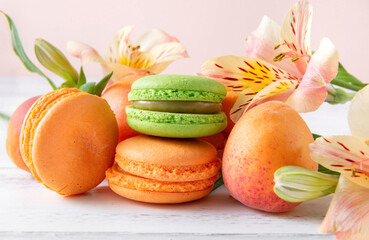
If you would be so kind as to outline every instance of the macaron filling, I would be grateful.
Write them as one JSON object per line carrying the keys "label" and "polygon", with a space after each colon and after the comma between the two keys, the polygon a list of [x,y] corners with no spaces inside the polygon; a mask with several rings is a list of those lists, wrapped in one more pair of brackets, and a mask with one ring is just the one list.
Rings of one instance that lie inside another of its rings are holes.
{"label": "macaron filling", "polygon": [[208,102],[186,101],[154,101],[143,100],[139,101],[132,101],[132,106],[138,109],[156,111],[164,112],[181,113],[191,113],[206,114],[210,114],[219,113],[222,107],[221,103]]}
{"label": "macaron filling", "polygon": [[127,106],[126,108],[127,120],[129,116],[129,118],[141,121],[157,123],[165,123],[185,125],[190,125],[195,123],[200,125],[201,124],[205,124],[224,123],[226,120],[226,115],[222,112],[214,114],[204,114],[182,113],[178,114],[176,113],[145,110],[135,108],[132,106]]}
{"label": "macaron filling", "polygon": [[176,101],[182,101],[186,99],[191,99],[191,101],[197,101],[216,102],[220,102],[225,98],[226,90],[224,94],[219,94],[205,91],[189,90],[167,89],[135,89],[132,85],[132,89],[128,96],[130,101],[147,100],[153,100]]}

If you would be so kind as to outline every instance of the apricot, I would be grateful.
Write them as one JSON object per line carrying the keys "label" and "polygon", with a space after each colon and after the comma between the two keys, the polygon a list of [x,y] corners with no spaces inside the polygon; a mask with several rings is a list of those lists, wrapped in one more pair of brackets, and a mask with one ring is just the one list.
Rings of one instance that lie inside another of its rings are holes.
{"label": "apricot", "polygon": [[239,95],[239,94],[228,89],[227,88],[227,93],[225,98],[222,102],[222,111],[226,114],[227,118],[227,126],[224,132],[228,134],[231,132],[235,124],[230,118],[230,113],[231,109],[235,103]]}
{"label": "apricot", "polygon": [[225,145],[226,143],[228,134],[227,134],[223,131],[219,133],[214,135],[203,137],[198,138],[200,139],[207,142],[211,144],[216,148],[217,152],[217,157],[220,159],[222,159],[223,154]]}
{"label": "apricot", "polygon": [[125,107],[132,104],[128,99],[128,94],[131,90],[131,83],[118,82],[111,85],[106,89],[102,95],[102,97],[107,101],[115,115],[117,121],[119,132],[119,142],[124,140],[128,138],[136,136],[141,134],[129,127],[126,121],[127,116],[125,111]]}
{"label": "apricot", "polygon": [[284,201],[275,194],[273,190],[274,183],[273,180],[275,171],[285,165],[296,165],[315,170],[318,166],[310,157],[309,144],[314,141],[311,133],[305,122],[296,111],[284,103],[271,101],[257,106],[246,112],[235,125],[227,141],[223,157],[222,170],[225,185],[231,195],[236,199],[245,205],[253,208],[269,212],[284,212],[296,207],[299,203],[292,203]]}
{"label": "apricot", "polygon": [[35,96],[25,101],[17,107],[17,108],[13,113],[9,121],[6,142],[6,151],[9,157],[17,167],[21,169],[29,172],[28,168],[24,162],[20,152],[19,143],[19,138],[23,122],[26,115],[29,109],[33,104],[40,96]]}

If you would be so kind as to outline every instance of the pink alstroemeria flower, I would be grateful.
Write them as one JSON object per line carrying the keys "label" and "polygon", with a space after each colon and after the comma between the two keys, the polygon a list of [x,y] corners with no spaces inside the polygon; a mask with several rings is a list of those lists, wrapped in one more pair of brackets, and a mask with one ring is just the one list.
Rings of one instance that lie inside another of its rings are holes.
{"label": "pink alstroemeria flower", "polygon": [[369,114],[367,110],[369,107],[369,87],[365,87],[356,94],[350,106],[349,117],[349,124],[353,136],[325,136],[317,139],[314,143],[310,145],[312,159],[327,168],[334,171],[340,172],[341,176],[327,214],[319,230],[324,233],[335,233],[337,239],[342,239],[346,240],[355,239],[369,239],[369,136],[369,123],[368,125]]}
{"label": "pink alstroemeria flower", "polygon": [[310,47],[310,32],[312,12],[312,6],[306,1],[300,1],[291,8],[285,19],[282,27],[267,17],[263,18],[257,30],[248,37],[245,44],[246,57],[242,57],[230,55],[212,59],[204,63],[199,74],[217,80],[240,95],[231,111],[231,118],[235,123],[246,110],[265,101],[276,100],[284,101],[299,112],[307,112],[314,111],[319,108],[326,98],[327,94],[326,84],[330,82],[336,75],[338,70],[338,53],[335,47],[328,38],[323,38],[317,51],[312,55]]}
{"label": "pink alstroemeria flower", "polygon": [[89,62],[97,62],[101,64],[104,74],[114,71],[112,78],[115,82],[134,75],[142,76],[161,73],[172,61],[189,56],[188,55],[186,49],[175,37],[170,36],[162,30],[157,29],[153,29],[141,36],[135,44],[131,43],[130,36],[134,26],[126,26],[119,31],[111,40],[106,53],[105,59],[100,56],[95,49],[86,44],[76,41],[69,41],[67,45],[67,49],[70,54],[81,59],[83,65]]}

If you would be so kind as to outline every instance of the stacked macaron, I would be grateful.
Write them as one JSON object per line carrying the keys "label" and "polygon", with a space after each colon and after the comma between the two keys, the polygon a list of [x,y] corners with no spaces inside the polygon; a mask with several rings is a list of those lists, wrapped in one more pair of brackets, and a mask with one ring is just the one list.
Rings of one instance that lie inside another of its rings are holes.
{"label": "stacked macaron", "polygon": [[139,201],[158,203],[177,203],[195,200],[206,196],[211,190],[216,180],[221,163],[217,156],[216,148],[209,143],[195,138],[213,135],[218,133],[225,129],[227,124],[226,116],[221,110],[221,102],[227,93],[224,86],[213,80],[204,77],[177,75],[154,75],[142,78],[133,83],[129,98],[133,105],[126,108],[128,126],[135,130],[153,136],[137,136],[121,142],[117,146],[114,166],[106,172],[107,179],[112,190],[118,194],[127,198]]}

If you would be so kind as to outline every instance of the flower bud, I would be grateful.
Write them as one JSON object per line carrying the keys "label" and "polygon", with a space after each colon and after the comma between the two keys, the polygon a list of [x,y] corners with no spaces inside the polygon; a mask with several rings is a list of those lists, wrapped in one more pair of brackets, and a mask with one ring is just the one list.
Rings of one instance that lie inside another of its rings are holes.
{"label": "flower bud", "polygon": [[35,50],[36,56],[39,62],[46,68],[64,79],[72,85],[76,84],[78,80],[78,74],[76,70],[72,67],[70,63],[67,59],[62,52],[48,42],[42,39],[35,39]]}
{"label": "flower bud", "polygon": [[316,171],[297,166],[292,165],[288,165],[278,169],[274,174],[274,183],[275,181],[274,191],[279,197],[286,201],[291,202],[301,202],[318,198],[334,193],[338,180],[339,176],[321,173]]}
{"label": "flower bud", "polygon": [[355,96],[356,92],[348,92],[340,88],[336,88],[331,84],[327,84],[326,86],[328,94],[326,100],[328,102],[331,104],[343,104],[351,100]]}

